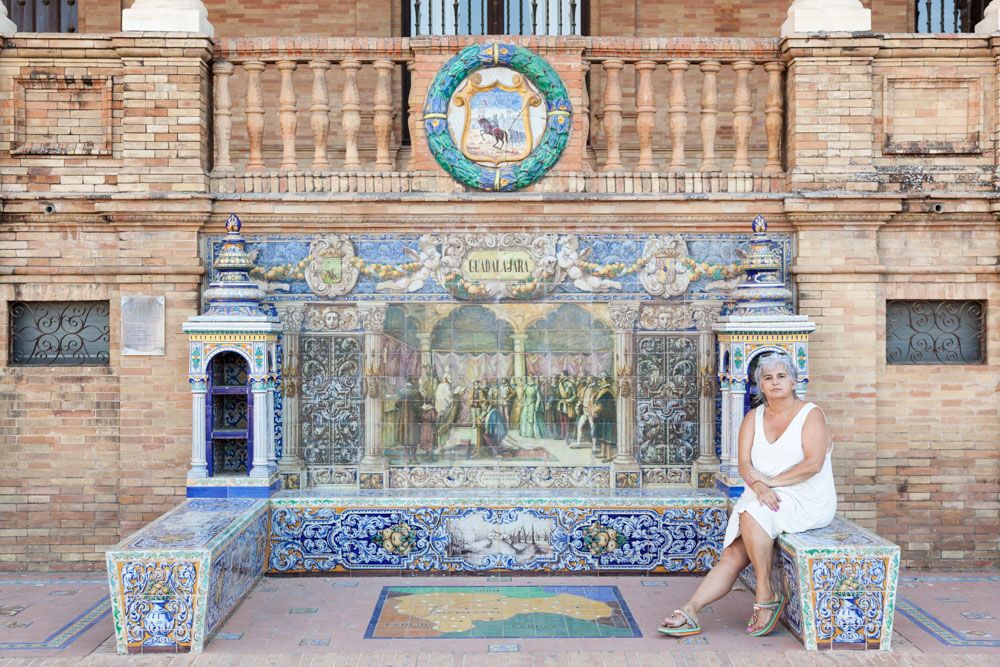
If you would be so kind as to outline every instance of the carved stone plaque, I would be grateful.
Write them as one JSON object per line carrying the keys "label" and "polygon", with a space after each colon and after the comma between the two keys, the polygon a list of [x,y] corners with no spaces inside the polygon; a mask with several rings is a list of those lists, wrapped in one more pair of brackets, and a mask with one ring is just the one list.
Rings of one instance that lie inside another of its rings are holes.
{"label": "carved stone plaque", "polygon": [[165,355],[164,335],[165,323],[165,301],[163,296],[122,295],[121,300],[121,355]]}

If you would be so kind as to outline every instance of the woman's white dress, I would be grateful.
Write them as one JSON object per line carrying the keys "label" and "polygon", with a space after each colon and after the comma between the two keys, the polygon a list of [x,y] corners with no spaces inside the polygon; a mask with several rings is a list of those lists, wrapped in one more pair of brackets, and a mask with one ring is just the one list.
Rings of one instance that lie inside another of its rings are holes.
{"label": "woman's white dress", "polygon": [[[774,511],[761,503],[752,489],[747,488],[737,502],[729,519],[724,540],[724,547],[732,543],[740,534],[740,513],[747,511],[772,538],[783,532],[792,533],[823,527],[829,524],[835,516],[837,500],[832,471],[831,454],[828,450],[821,471],[804,481],[790,486],[773,488],[780,500],[779,510]],[[772,478],[804,460],[802,444],[802,429],[807,416],[816,406],[808,402],[795,416],[783,434],[773,444],[766,440],[763,423],[764,405],[755,409],[754,434],[751,456],[752,467]]]}

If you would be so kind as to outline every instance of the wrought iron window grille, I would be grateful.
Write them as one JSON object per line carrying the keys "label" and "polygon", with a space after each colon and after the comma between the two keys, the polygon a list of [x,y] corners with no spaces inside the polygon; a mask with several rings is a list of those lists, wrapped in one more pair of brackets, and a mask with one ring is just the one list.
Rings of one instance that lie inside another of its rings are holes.
{"label": "wrought iron window grille", "polygon": [[985,302],[976,300],[891,300],[886,303],[886,358],[889,365],[936,365],[985,364]]}
{"label": "wrought iron window grille", "polygon": [[105,366],[109,364],[110,339],[109,301],[18,302],[9,303],[9,339],[10,343],[9,366]]}

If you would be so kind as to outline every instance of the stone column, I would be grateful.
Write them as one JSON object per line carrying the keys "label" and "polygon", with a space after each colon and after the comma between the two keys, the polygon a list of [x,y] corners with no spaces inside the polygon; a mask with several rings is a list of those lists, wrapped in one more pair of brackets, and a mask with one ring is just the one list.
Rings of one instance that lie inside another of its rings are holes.
{"label": "stone column", "polygon": [[871,10],[865,8],[859,0],[794,0],[787,13],[787,18],[781,28],[781,36],[786,37],[794,33],[837,32],[851,32],[872,31]]}
{"label": "stone column", "polygon": [[747,382],[743,380],[734,380],[730,382],[729,407],[726,417],[729,421],[729,433],[730,437],[727,460],[722,462],[734,467],[738,465],[738,434],[744,415],[744,409]]}
{"label": "stone column", "polygon": [[639,486],[639,469],[635,449],[635,420],[636,416],[635,387],[634,332],[639,313],[638,303],[626,303],[611,306],[611,318],[614,325],[615,337],[614,353],[616,396],[616,407],[617,451],[613,461],[614,487],[623,488]]}
{"label": "stone column", "polygon": [[516,333],[512,335],[514,355],[513,364],[514,378],[523,380],[526,375],[525,342],[527,337],[527,333]]}
{"label": "stone column", "polygon": [[253,439],[253,458],[250,476],[256,478],[268,478],[271,472],[269,468],[269,437],[268,430],[270,421],[267,416],[268,404],[269,383],[266,377],[258,377],[250,379],[253,405],[252,423]]}
{"label": "stone column", "polygon": [[269,378],[267,385],[268,389],[266,395],[267,417],[268,459],[268,468],[272,473],[276,473],[278,468],[276,446],[276,441],[274,433],[275,429],[275,403],[274,398],[277,388],[276,375]]}
{"label": "stone column", "polygon": [[17,31],[17,26],[9,17],[7,9],[5,4],[0,3],[0,37],[12,37]]}
{"label": "stone column", "polygon": [[208,478],[207,460],[206,423],[206,400],[207,386],[205,377],[201,376],[197,378],[190,378],[192,393],[192,460],[191,469],[188,476],[194,478]]}
{"label": "stone column", "polygon": [[382,335],[386,311],[385,304],[360,304],[359,315],[364,331],[364,453],[360,463],[359,482],[363,488],[382,488],[386,486],[387,467],[382,448],[382,395],[383,391],[382,364]]}
{"label": "stone column", "polygon": [[712,473],[718,471],[719,459],[716,455],[714,434],[715,428],[715,394],[716,378],[712,372],[714,365],[714,336],[710,330],[700,330],[699,335],[699,352],[700,384],[699,410],[700,418],[699,433],[700,453],[695,465],[699,474],[707,472]]}
{"label": "stone column", "polygon": [[136,0],[131,7],[122,11],[122,32],[173,32],[196,33],[214,37],[214,28],[208,20],[208,12],[202,0]]}
{"label": "stone column", "polygon": [[[283,447],[278,464],[279,473],[282,478],[284,488],[289,489],[301,488],[304,481],[304,464],[300,456],[299,399],[301,382],[299,366],[300,352],[300,335],[296,333],[283,332],[283,347],[282,388],[283,392],[282,413],[282,437]],[[282,314],[283,323],[287,317]]]}

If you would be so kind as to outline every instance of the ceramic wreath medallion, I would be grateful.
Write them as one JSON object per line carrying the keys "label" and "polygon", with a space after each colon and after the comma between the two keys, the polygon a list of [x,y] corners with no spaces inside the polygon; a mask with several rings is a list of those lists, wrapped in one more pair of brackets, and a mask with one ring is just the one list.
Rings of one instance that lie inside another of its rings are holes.
{"label": "ceramic wreath medallion", "polygon": [[567,91],[561,79],[548,62],[528,49],[512,44],[493,42],[468,46],[450,60],[438,73],[430,87],[424,109],[424,122],[430,150],[439,164],[455,179],[471,188],[489,191],[514,191],[528,186],[542,178],[557,162],[568,142],[572,123],[572,111]]}

